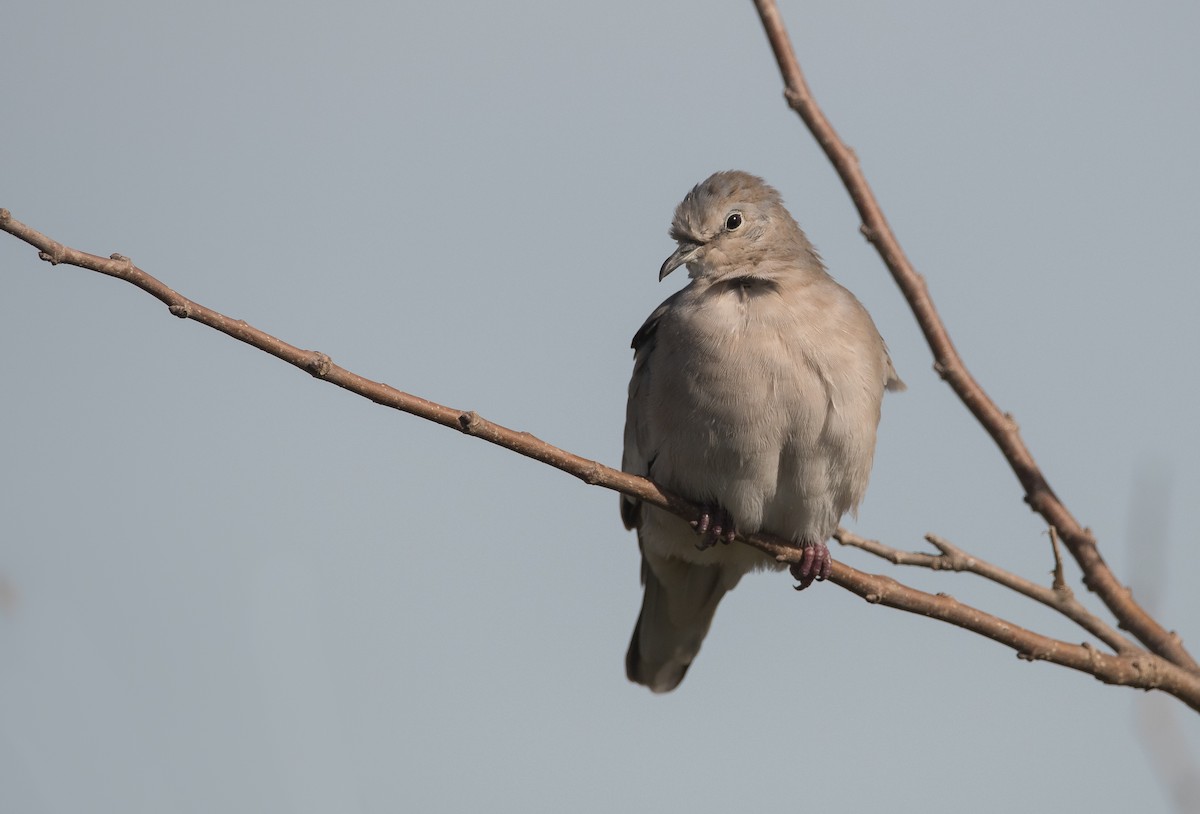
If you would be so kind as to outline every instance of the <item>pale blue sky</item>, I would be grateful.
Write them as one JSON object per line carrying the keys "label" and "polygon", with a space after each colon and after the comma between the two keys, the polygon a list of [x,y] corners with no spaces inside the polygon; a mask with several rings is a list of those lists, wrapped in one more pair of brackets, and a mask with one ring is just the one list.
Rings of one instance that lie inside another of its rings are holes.
{"label": "pale blue sky", "polygon": [[[174,320],[159,303],[115,279],[39,262],[29,248],[1,234],[0,577],[11,599],[0,613],[0,804],[2,812],[639,811],[960,810],[1171,810],[1134,730],[1143,695],[1015,655],[958,629],[868,605],[832,585],[795,595],[786,577],[752,576],[726,599],[700,657],[678,692],[659,698],[625,681],[622,656],[640,603],[636,541],[619,524],[616,497],[515,455],[351,396],[198,325]],[[781,84],[751,3],[76,3],[16,3],[0,31],[4,116],[0,207],[67,244],[102,255],[119,251],[187,296],[402,389],[480,414],[605,463],[618,464],[632,332],[682,278],[656,282],[674,204],[714,169],[748,169],[775,184],[838,278],[870,308],[910,389],[886,400],[874,481],[854,529],[910,549],[930,530],[1033,579],[1049,580],[1049,542],[1000,456],[937,376],[907,308],[865,240],[844,190],[781,96]],[[1137,563],[1167,562],[1154,601],[1164,622],[1200,648],[1192,497],[1200,492],[1195,235],[1200,184],[1200,6],[1193,4],[784,2],[780,4],[815,93],[860,160],[974,373],[1020,427],[1050,480],[1125,582],[1144,576]],[[960,598],[1073,642],[1083,633],[969,576],[903,571],[835,546],[835,558]],[[1130,528],[1131,497],[1145,479],[1169,483],[1165,511]],[[1194,754],[1200,755],[1197,717],[1170,701]]]}

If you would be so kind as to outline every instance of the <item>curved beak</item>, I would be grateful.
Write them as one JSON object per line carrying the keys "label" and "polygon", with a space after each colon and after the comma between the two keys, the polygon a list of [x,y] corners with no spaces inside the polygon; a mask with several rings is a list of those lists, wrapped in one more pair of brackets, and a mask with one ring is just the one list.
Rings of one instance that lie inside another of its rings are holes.
{"label": "curved beak", "polygon": [[670,255],[661,267],[658,280],[662,280],[673,271],[680,266],[691,262],[702,247],[702,244],[686,242],[681,242],[675,252]]}

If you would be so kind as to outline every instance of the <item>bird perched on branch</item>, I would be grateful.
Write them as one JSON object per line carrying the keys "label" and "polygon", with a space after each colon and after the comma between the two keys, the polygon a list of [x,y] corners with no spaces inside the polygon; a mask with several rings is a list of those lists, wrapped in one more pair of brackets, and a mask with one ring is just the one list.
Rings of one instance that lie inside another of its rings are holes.
{"label": "bird perched on branch", "polygon": [[635,363],[629,390],[622,467],[704,507],[696,524],[623,495],[620,512],[627,528],[636,528],[642,556],[643,602],[626,658],[628,678],[657,692],[669,692],[679,684],[700,649],[720,599],[750,570],[783,566],[748,545],[728,545],[737,535],[765,531],[791,540],[804,548],[803,561],[791,570],[802,588],[829,575],[830,557],[826,544],[844,513],[857,507],[867,488],[884,390],[903,389],[883,341],[867,311],[851,293],[834,281],[775,189],[750,173],[720,171],[693,188],[677,207],[669,234],[678,246],[661,267],[659,279],[686,265],[691,281],[652,313],[633,339]]}

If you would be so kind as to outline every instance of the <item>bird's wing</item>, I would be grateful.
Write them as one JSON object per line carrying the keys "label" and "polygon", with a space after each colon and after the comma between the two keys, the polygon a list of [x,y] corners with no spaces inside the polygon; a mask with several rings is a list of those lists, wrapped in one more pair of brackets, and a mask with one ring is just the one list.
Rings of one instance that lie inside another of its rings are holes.
{"label": "bird's wing", "polygon": [[[652,375],[659,323],[672,306],[678,292],[655,309],[636,333],[631,344],[635,352],[635,364],[629,387],[622,464],[623,471],[644,477],[648,476],[658,447],[658,439],[651,437],[650,424],[648,420],[650,379]],[[622,520],[628,530],[639,526],[641,502],[635,498],[622,495],[620,504]]]}

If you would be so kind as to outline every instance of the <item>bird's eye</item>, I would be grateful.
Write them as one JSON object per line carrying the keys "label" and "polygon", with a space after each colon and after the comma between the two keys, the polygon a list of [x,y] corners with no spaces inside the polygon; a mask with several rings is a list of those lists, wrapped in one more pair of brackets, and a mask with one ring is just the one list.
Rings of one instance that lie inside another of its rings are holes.
{"label": "bird's eye", "polygon": [[726,230],[733,231],[739,228],[743,222],[743,215],[739,212],[732,212],[726,217],[725,226]]}

